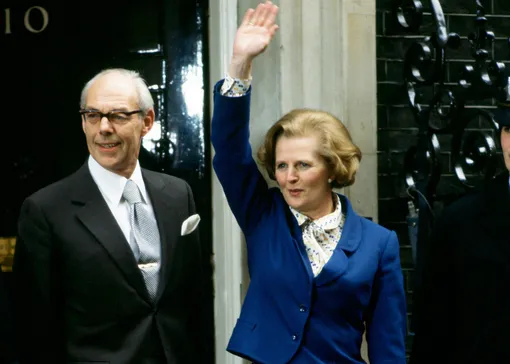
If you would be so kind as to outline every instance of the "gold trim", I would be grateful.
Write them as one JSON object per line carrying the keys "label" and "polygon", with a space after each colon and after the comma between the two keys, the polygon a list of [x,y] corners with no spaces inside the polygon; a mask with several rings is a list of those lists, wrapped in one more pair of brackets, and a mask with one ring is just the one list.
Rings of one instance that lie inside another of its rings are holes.
{"label": "gold trim", "polygon": [[0,237],[0,267],[2,271],[7,272],[13,271],[12,270],[13,261],[16,242],[16,237]]}

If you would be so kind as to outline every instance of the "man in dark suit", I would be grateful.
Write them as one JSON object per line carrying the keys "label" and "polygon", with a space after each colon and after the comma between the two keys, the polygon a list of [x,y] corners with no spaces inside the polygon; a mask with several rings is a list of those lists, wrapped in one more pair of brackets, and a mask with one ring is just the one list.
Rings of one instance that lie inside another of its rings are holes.
{"label": "man in dark suit", "polygon": [[[508,170],[489,182],[480,192],[463,197],[445,209],[435,224],[424,261],[422,286],[415,296],[415,313],[417,317],[411,360],[411,364],[448,363],[471,364],[504,363],[510,362],[510,209],[509,174]],[[495,118],[500,126],[500,138],[506,169],[510,170],[510,104],[501,104]]]}
{"label": "man in dark suit", "polygon": [[202,269],[197,225],[199,221],[190,187],[185,181],[171,176],[142,169],[138,161],[141,141],[153,125],[155,114],[151,95],[143,79],[136,72],[120,69],[102,71],[85,85],[81,98],[82,126],[91,156],[78,172],[41,190],[24,200],[19,219],[19,231],[13,269],[16,283],[16,303],[21,364],[30,363],[98,363],[123,364],[200,363],[204,347],[200,326],[202,322]]}

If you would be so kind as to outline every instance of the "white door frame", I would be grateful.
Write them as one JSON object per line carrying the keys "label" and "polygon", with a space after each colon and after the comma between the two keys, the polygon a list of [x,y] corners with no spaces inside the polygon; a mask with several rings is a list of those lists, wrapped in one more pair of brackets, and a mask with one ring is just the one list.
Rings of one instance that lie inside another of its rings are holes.
{"label": "white door frame", "polygon": [[[215,339],[215,350],[216,364],[242,364],[243,360],[230,354],[225,350],[233,328],[239,316],[242,298],[242,291],[243,269],[242,265],[243,247],[244,241],[242,233],[232,214],[216,175],[212,172],[212,200],[213,254],[214,305]],[[211,100],[211,111],[213,107],[212,99],[213,88],[217,81],[224,77],[229,65],[232,46],[238,23],[237,10],[237,0],[211,0],[209,6],[209,68],[211,90],[207,90]]]}

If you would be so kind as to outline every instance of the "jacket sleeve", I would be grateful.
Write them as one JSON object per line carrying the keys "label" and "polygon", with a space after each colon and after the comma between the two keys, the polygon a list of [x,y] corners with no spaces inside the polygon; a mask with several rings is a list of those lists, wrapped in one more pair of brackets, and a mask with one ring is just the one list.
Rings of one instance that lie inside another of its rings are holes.
{"label": "jacket sleeve", "polygon": [[54,279],[57,268],[52,247],[52,240],[50,228],[40,207],[32,199],[26,199],[22,206],[18,224],[18,233],[14,259],[13,270],[15,285],[15,302],[16,332],[18,347],[18,353],[20,364],[31,363],[53,363],[62,362],[66,359],[57,356],[63,354],[63,347],[59,352],[55,345],[62,345],[61,333],[54,329],[61,326],[57,323],[57,316],[58,308],[55,301],[55,288]]}
{"label": "jacket sleeve", "polygon": [[212,123],[211,139],[215,154],[213,158],[213,167],[220,182],[230,207],[240,227],[245,234],[249,235],[257,225],[263,214],[270,205],[271,201],[267,183],[260,172],[252,155],[252,151],[249,141],[249,127],[251,91],[241,97],[230,97],[221,95],[220,91],[222,80],[216,84],[214,95],[214,109]]}
{"label": "jacket sleeve", "polygon": [[372,297],[367,320],[367,338],[369,359],[371,364],[406,364],[405,346],[406,325],[406,303],[403,280],[400,262],[399,242],[395,232],[391,232],[382,251],[382,255],[373,286]]}
{"label": "jacket sleeve", "polygon": [[[191,234],[194,251],[195,261],[198,262],[193,270],[194,274],[190,281],[191,293],[189,301],[192,308],[188,311],[191,313],[187,327],[191,336],[191,342],[194,349],[194,358],[193,362],[202,363],[212,356],[212,348],[208,340],[213,333],[205,332],[208,327],[215,327],[207,310],[210,305],[206,304],[208,298],[205,272],[209,272],[205,268],[206,264],[210,264],[210,259],[204,255],[199,234],[200,229],[196,229]],[[186,183],[187,196],[188,200],[188,215],[196,214],[195,200],[190,186]]]}
{"label": "jacket sleeve", "polygon": [[14,344],[15,346],[14,329],[14,323],[12,315],[11,292],[6,282],[6,275],[11,273],[5,273],[0,268],[0,363],[14,363],[15,355]]}
{"label": "jacket sleeve", "polygon": [[415,319],[413,344],[411,352],[410,364],[427,364],[439,360],[443,354],[448,352],[447,348],[451,343],[451,331],[448,326],[451,321],[450,315],[453,310],[452,283],[451,262],[453,257],[450,238],[448,232],[448,223],[452,221],[452,217],[445,214],[436,221],[424,253],[421,284],[415,288],[413,307],[414,305],[413,315]]}

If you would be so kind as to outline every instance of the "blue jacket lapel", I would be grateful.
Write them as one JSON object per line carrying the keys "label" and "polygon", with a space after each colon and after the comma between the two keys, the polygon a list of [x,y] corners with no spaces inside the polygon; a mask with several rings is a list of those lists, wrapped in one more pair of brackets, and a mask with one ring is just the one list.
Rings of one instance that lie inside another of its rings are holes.
{"label": "blue jacket lapel", "polygon": [[333,254],[328,262],[320,273],[316,278],[316,286],[322,286],[342,276],[347,270],[349,262],[348,256],[354,252],[358,247],[361,241],[362,229],[361,220],[360,216],[355,213],[348,199],[344,195],[339,195],[342,206],[342,213],[346,216],[340,240],[337,245]]}

